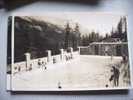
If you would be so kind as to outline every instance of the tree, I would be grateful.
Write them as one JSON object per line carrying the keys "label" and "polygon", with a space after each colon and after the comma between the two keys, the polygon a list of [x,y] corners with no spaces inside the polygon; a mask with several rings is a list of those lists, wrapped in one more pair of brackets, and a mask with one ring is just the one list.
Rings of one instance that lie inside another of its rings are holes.
{"label": "tree", "polygon": [[71,29],[68,22],[65,29],[65,49],[68,49],[69,45],[69,42],[70,32]]}
{"label": "tree", "polygon": [[119,22],[117,26],[117,34],[116,34],[119,39],[120,37],[121,41],[127,41],[127,21],[125,16],[123,17],[121,17]]}

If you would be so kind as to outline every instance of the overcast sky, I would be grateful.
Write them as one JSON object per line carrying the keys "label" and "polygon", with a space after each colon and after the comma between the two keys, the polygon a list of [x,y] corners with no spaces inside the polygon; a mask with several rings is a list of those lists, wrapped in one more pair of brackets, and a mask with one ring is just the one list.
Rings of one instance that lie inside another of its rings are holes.
{"label": "overcast sky", "polygon": [[46,13],[42,15],[44,16],[41,16],[35,17],[40,20],[44,20],[49,22],[63,26],[68,22],[66,21],[72,22],[72,24],[70,23],[73,28],[74,26],[73,22],[74,23],[76,23],[80,24],[81,27],[85,29],[84,30],[82,29],[80,30],[84,33],[88,33],[86,32],[90,31],[90,33],[93,29],[95,32],[99,32],[101,35],[105,35],[105,34],[110,32],[112,29],[113,26],[115,29],[119,21],[121,16],[122,16],[122,14],[120,15],[121,14],[103,13],[96,13],[80,12],[53,12],[51,13]]}

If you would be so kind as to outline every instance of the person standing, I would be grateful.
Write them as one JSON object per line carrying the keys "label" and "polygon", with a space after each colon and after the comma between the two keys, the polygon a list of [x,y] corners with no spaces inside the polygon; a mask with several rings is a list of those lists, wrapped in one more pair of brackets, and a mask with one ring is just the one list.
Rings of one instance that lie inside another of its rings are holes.
{"label": "person standing", "polygon": [[46,70],[47,69],[46,64],[46,62],[42,62],[42,68],[44,68]]}
{"label": "person standing", "polygon": [[119,77],[120,73],[119,69],[114,66],[112,66],[112,68],[111,72],[113,72],[109,80],[110,82],[113,81],[114,86],[119,86]]}
{"label": "person standing", "polygon": [[38,67],[40,68],[42,64],[40,59],[38,59]]}

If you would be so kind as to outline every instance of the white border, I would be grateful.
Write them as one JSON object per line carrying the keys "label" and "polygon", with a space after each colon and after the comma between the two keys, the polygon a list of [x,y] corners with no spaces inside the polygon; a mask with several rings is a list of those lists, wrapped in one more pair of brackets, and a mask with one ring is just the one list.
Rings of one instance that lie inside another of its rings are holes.
{"label": "white border", "polygon": [[126,15],[127,23],[127,35],[128,49],[128,53],[129,57],[128,55],[129,62],[130,72],[130,78],[131,84],[131,88],[133,88],[133,77],[132,74],[133,76],[132,72],[133,74],[133,70],[132,66],[133,68],[132,63],[133,65],[132,60],[131,53],[132,55],[131,51],[131,47],[130,36],[128,26],[129,19],[128,21],[128,15]]}
{"label": "white border", "polygon": [[11,29],[12,29],[11,32],[12,39],[11,40],[11,51],[12,49],[11,54],[11,87],[10,87],[12,91],[12,83],[13,85],[12,81],[13,82],[12,78],[13,74],[12,73],[14,69],[13,67],[14,65],[14,16],[12,16],[12,21],[10,22],[12,22],[11,26],[12,24]]}

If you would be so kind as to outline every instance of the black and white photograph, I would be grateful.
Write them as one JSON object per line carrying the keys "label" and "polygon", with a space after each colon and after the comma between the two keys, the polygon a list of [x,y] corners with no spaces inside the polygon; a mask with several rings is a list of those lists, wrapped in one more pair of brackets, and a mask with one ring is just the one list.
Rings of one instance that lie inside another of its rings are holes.
{"label": "black and white photograph", "polygon": [[30,15],[24,16],[13,16],[9,18],[8,26],[10,29],[8,33],[8,40],[11,41],[8,46],[8,69],[7,73],[11,75],[11,87],[10,85],[12,91],[73,91],[96,90],[104,90],[127,89],[131,87],[131,72],[129,56],[128,45],[128,19],[127,15],[122,14],[104,13],[80,12],[48,12],[41,15],[34,16]]}

